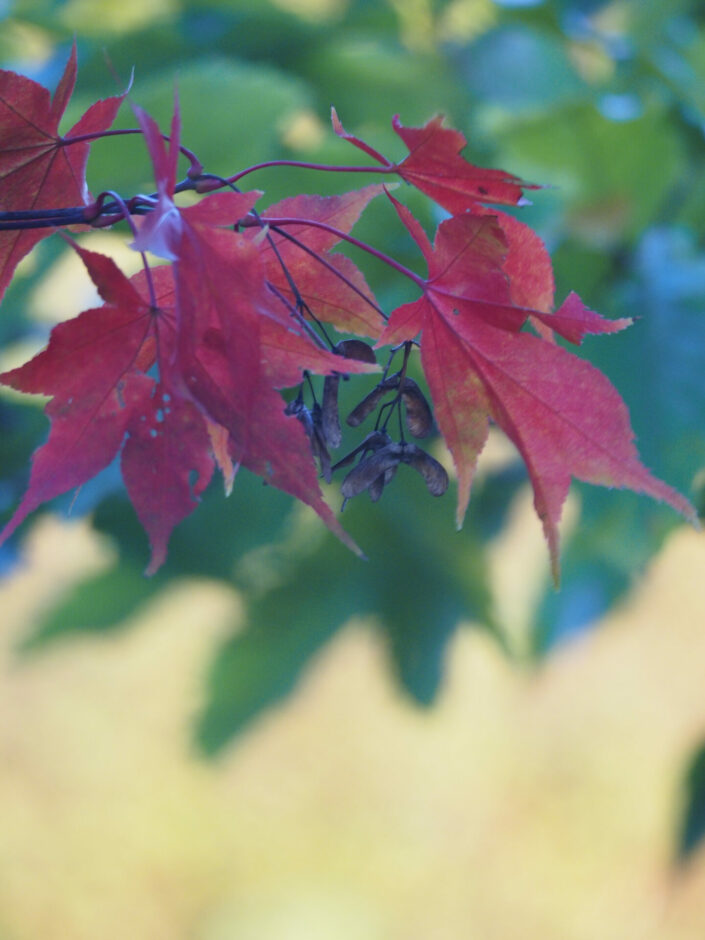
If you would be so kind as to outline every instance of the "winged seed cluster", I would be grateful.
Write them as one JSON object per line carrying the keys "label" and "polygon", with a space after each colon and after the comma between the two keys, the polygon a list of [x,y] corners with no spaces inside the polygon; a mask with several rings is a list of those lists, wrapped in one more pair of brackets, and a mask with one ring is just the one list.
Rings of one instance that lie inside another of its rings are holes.
{"label": "winged seed cluster", "polygon": [[[358,404],[347,417],[346,424],[355,428],[377,410],[383,398],[395,393],[380,409],[375,429],[366,436],[363,442],[332,466],[328,448],[336,449],[342,444],[342,432],[339,418],[338,397],[340,374],[327,375],[324,380],[322,403],[314,402],[310,409],[303,402],[303,385],[297,398],[288,404],[285,412],[296,416],[304,426],[314,455],[318,459],[322,477],[330,483],[335,470],[348,466],[358,457],[358,462],[341,483],[341,492],[345,501],[367,490],[372,501],[377,502],[393,478],[400,463],[408,464],[422,475],[430,493],[435,496],[443,495],[449,485],[448,474],[437,460],[414,444],[405,442],[400,426],[401,441],[395,443],[385,429],[396,411],[400,419],[403,409],[406,428],[416,438],[427,438],[434,430],[432,411],[425,395],[414,380],[397,372],[379,382]],[[376,362],[374,352],[369,345],[359,340],[343,340],[333,350],[349,358],[372,363]],[[406,362],[411,344],[404,344]]]}
{"label": "winged seed cluster", "polygon": [[[556,308],[551,260],[539,236],[496,205],[522,206],[525,190],[537,188],[502,170],[477,167],[461,156],[467,140],[437,117],[418,128],[391,121],[406,155],[396,162],[345,130],[333,110],[333,132],[365,155],[361,166],[343,168],[283,159],[249,166],[224,179],[207,173],[195,154],[180,143],[181,125],[177,101],[168,135],[135,104],[136,127],[109,129],[127,93],[94,103],[69,131],[58,133],[77,78],[75,46],[53,97],[41,85],[12,71],[0,71],[0,300],[21,261],[41,239],[68,225],[100,228],[119,225],[143,260],[143,271],[129,279],[110,258],[70,240],[105,303],[54,327],[45,350],[19,368],[0,374],[0,382],[23,392],[48,396],[49,439],[33,455],[28,490],[0,534],[5,539],[42,503],[80,485],[120,456],[124,486],[151,543],[150,574],[165,561],[170,533],[194,508],[217,468],[230,489],[240,465],[312,507],[344,543],[360,552],[322,496],[318,480],[346,468],[341,488],[344,501],[365,492],[376,502],[402,465],[417,471],[434,497],[447,491],[448,474],[435,458],[406,437],[425,440],[437,426],[452,457],[457,481],[457,524],[464,518],[479,454],[493,422],[511,438],[526,464],[557,576],[559,518],[572,476],[596,484],[631,488],[663,500],[695,522],[695,511],[685,498],[650,474],[640,461],[625,404],[605,376],[556,342],[556,336],[578,345],[587,334],[613,333],[632,321],[606,321],[572,293]],[[91,144],[99,138],[132,134],[141,136],[152,162],[156,192],[128,197],[109,190],[91,198],[85,180]],[[261,190],[239,191],[245,177],[279,168],[293,181],[298,167],[328,173],[372,173],[383,181],[334,196],[295,195],[260,209]],[[403,226],[416,244],[424,276],[350,233],[372,199],[386,201],[390,228]],[[374,349],[391,347],[381,379],[346,418],[348,426],[373,425],[360,444],[333,465],[329,452],[343,445],[337,397],[341,380],[378,370]],[[380,308],[357,262],[370,255],[413,283],[418,298],[387,312]],[[417,219],[383,184],[391,177],[412,185],[449,212],[431,240]],[[418,355],[430,398],[408,374],[409,362]],[[175,200],[187,190],[201,199],[184,209]],[[356,261],[334,250],[342,241],[354,247]],[[320,402],[310,376],[324,376]],[[186,176],[177,182],[179,161],[188,161]],[[287,405],[282,389],[296,389]]]}

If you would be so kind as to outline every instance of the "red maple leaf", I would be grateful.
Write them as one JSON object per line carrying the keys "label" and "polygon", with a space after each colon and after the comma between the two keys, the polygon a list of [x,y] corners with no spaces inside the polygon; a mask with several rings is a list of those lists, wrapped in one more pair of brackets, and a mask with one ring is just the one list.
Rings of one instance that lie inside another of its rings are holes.
{"label": "red maple leaf", "polygon": [[331,324],[343,331],[373,337],[379,336],[384,323],[371,291],[357,266],[347,257],[330,251],[340,240],[338,236],[307,223],[312,221],[326,224],[348,234],[370,201],[384,190],[382,185],[374,184],[361,189],[335,196],[302,195],[285,199],[271,206],[261,214],[265,222],[279,218],[303,220],[301,225],[287,224],[283,234],[272,232],[269,240],[263,246],[267,280],[293,305],[297,299],[291,288],[291,281],[295,283],[298,294],[317,319]]}
{"label": "red maple leaf", "polygon": [[[107,304],[54,328],[47,350],[22,367],[0,376],[1,381],[23,391],[52,395],[46,411],[53,423],[48,441],[35,455],[27,494],[0,537],[5,538],[41,503],[85,482],[110,463],[122,448],[122,471],[128,493],[153,547],[149,574],[162,564],[172,528],[192,510],[213,473],[212,441],[217,422],[228,431],[227,447],[236,459],[311,505],[349,546],[355,547],[322,499],[308,442],[297,420],[284,415],[284,403],[274,388],[300,381],[303,368],[330,372],[341,367],[341,358],[318,348],[280,320],[280,302],[267,291],[259,248],[242,236],[213,227],[234,222],[249,211],[260,193],[211,195],[183,211],[173,204],[179,134],[178,108],[172,123],[170,144],[167,149],[155,121],[136,109],[155,167],[158,196],[153,212],[144,219],[133,247],[173,259],[173,269],[161,267],[130,282],[108,258],[75,246]],[[145,374],[156,361],[160,375],[157,381]],[[369,366],[350,362],[348,371],[365,371]],[[260,319],[265,319],[264,342],[260,337]]]}
{"label": "red maple leaf", "polygon": [[538,333],[548,339],[555,332],[573,343],[579,344],[587,333],[601,334],[619,331],[631,325],[633,321],[629,318],[609,320],[586,308],[578,296],[572,292],[558,310],[554,310],[554,282],[552,262],[544,244],[539,235],[528,226],[517,219],[495,209],[478,206],[473,209],[472,216],[483,215],[492,217],[502,230],[507,248],[502,268],[509,281],[509,293],[513,304],[527,312],[529,320]]}
{"label": "red maple leaf", "polygon": [[[9,71],[0,70],[0,208],[3,212],[73,207],[87,205],[90,200],[85,178],[90,141],[72,143],[72,138],[99,133],[109,128],[125,95],[111,97],[93,104],[65,136],[59,136],[58,127],[74,88],[77,68],[75,43],[62,76],[52,100],[47,89],[30,79]],[[0,300],[3,295],[19,262],[37,242],[52,232],[51,228],[0,232]]]}
{"label": "red maple leaf", "polygon": [[[504,266],[509,252],[506,235],[497,217],[491,214],[476,215],[467,213],[447,219],[439,225],[433,248],[422,227],[409,210],[388,193],[388,197],[421,250],[428,265],[428,276],[423,283],[427,301],[442,315],[454,322],[456,318],[479,317],[497,327],[512,331],[520,330],[532,312],[531,308],[517,306],[512,295],[511,280]],[[399,326],[407,316],[415,319],[418,315],[418,301],[396,310],[382,335],[386,342],[393,342]]]}
{"label": "red maple leaf", "polygon": [[[173,202],[179,129],[178,101],[175,106],[168,150],[154,120],[139,109],[135,109],[154,164],[158,195],[154,213],[146,217],[132,247],[157,253],[173,261],[177,331],[175,372],[184,394],[192,397],[211,422],[227,429],[227,446],[219,439],[220,461],[228,481],[232,474],[224,453],[236,468],[241,464],[312,507],[348,546],[359,552],[323,499],[306,434],[295,416],[287,415],[277,389],[301,382],[303,369],[320,372],[368,372],[371,365],[342,358],[315,346],[285,309],[267,281],[266,241],[214,226],[234,224],[251,208],[259,193],[209,195],[192,208],[178,209]],[[351,226],[373,192],[329,205],[334,219]],[[314,251],[325,251],[333,239],[321,231],[310,240]]]}
{"label": "red maple leaf", "polygon": [[[421,360],[434,404],[437,421],[453,458],[458,478],[457,526],[463,522],[478,457],[487,439],[490,419],[500,426],[515,444],[527,466],[534,490],[534,503],[548,541],[554,577],[558,578],[558,523],[572,476],[599,485],[629,488],[667,502],[694,523],[695,509],[675,490],[651,475],[639,460],[626,406],[607,378],[594,367],[548,340],[520,331],[507,311],[513,309],[525,317],[532,311],[505,305],[507,296],[531,303],[550,300],[546,267],[520,287],[515,278],[522,263],[519,243],[527,233],[491,215],[455,217],[440,224],[433,249],[410,211],[392,199],[400,217],[421,248],[430,268],[421,299],[395,309],[377,345],[413,339],[420,333]],[[611,332],[629,321],[608,321],[586,308],[573,293],[555,314],[535,309],[533,315],[576,343],[587,333]],[[503,254],[503,242],[496,237],[500,225],[513,248],[505,257],[505,284],[497,277],[496,264]],[[457,296],[457,285],[467,283],[485,295],[482,304]],[[493,322],[487,299],[495,288],[499,299],[497,320]],[[533,251],[539,258],[543,247],[530,238],[527,259]],[[468,251],[473,244],[481,250]]]}
{"label": "red maple leaf", "polygon": [[[177,398],[163,382],[157,382],[145,373],[156,359],[168,363],[174,347],[174,313],[151,305],[108,257],[75,246],[107,303],[53,328],[48,348],[21,367],[0,375],[1,382],[19,390],[53,396],[45,409],[52,425],[48,440],[34,455],[28,491],[0,536],[5,540],[32,510],[44,502],[86,482],[106,466],[118,455],[127,434],[130,439],[123,453],[123,472],[133,501],[153,544],[150,572],[163,561],[170,529],[196,506],[188,480],[191,469],[200,474],[192,492],[196,497],[208,482],[213,468],[205,426],[198,432],[200,416],[192,404]],[[133,468],[141,461],[149,475],[159,477],[151,498],[159,510],[152,514]],[[160,287],[163,279],[157,269],[155,287]],[[138,460],[149,451],[149,459]]]}
{"label": "red maple leaf", "polygon": [[443,127],[443,117],[435,117],[419,128],[403,127],[397,114],[392,121],[393,128],[409,149],[409,155],[398,164],[390,161],[362,140],[346,132],[333,107],[332,120],[335,133],[381,163],[388,172],[395,172],[453,214],[461,213],[479,203],[494,203],[516,205],[524,203],[523,189],[539,187],[524,182],[517,177],[502,170],[477,167],[463,158],[460,153],[468,143],[462,132]]}
{"label": "red maple leaf", "polygon": [[276,389],[300,383],[303,369],[329,374],[333,372],[367,372],[374,368],[367,363],[344,359],[314,345],[282,308],[279,300],[268,287],[259,245],[241,235],[224,231],[210,234],[207,255],[187,243],[182,245],[175,268],[176,297],[180,324],[178,364],[186,386],[212,421],[228,430],[228,452],[235,466],[242,464],[275,486],[310,505],[346,545],[359,552],[322,497],[308,440],[296,417],[284,413],[284,402]]}
{"label": "red maple leaf", "polygon": [[[441,428],[459,475],[457,525],[465,514],[476,464],[493,420],[511,437],[526,462],[557,576],[558,523],[571,478],[637,490],[664,500],[695,522],[691,504],[641,465],[624,403],[604,375],[556,344],[555,334],[579,344],[587,333],[608,333],[628,326],[629,320],[606,321],[572,293],[555,311],[552,262],[540,238],[521,222],[484,204],[520,204],[525,183],[509,173],[475,167],[460,156],[467,140],[436,117],[420,128],[404,128],[396,116],[392,127],[410,151],[396,164],[344,130],[333,110],[335,133],[455,214],[439,225],[433,245],[409,210],[389,196],[428,264],[428,276],[422,279],[369,245],[357,244],[411,277],[423,291],[419,299],[395,309],[387,325],[362,274],[350,259],[332,251],[383,187],[375,185],[338,196],[296,196],[273,205],[260,216],[252,210],[261,192],[211,194],[187,209],[175,205],[181,119],[177,100],[167,141],[150,115],[134,108],[153,163],[157,195],[132,201],[133,248],[145,257],[144,273],[128,280],[110,259],[74,245],[106,303],[54,328],[47,349],[22,367],[0,375],[0,381],[19,390],[49,395],[50,438],[34,455],[28,491],[0,536],[4,540],[37,505],[87,481],[120,454],[125,487],[151,542],[150,574],[163,563],[172,529],[191,512],[218,465],[229,489],[240,464],[312,507],[347,545],[358,551],[322,498],[311,447],[330,471],[327,446],[340,432],[335,405],[338,378],[326,380],[323,406],[307,410],[300,395],[287,409],[278,390],[300,384],[306,371],[329,375],[371,371],[373,364],[341,355],[354,347],[341,343],[329,351],[310,324],[314,319],[391,344],[420,337],[421,358]],[[0,209],[6,212],[87,205],[85,174],[90,138],[107,130],[124,96],[95,103],[64,138],[57,131],[77,77],[75,47],[53,99],[35,81],[0,71]],[[379,465],[392,472],[400,461],[416,465],[439,494],[448,480],[436,461],[412,445],[391,443],[372,458],[350,491],[374,485],[379,497]],[[48,230],[0,232],[0,298],[19,261]],[[432,415],[421,393],[415,398],[397,374],[408,419],[430,430]],[[152,270],[145,264],[149,252],[171,263]]]}
{"label": "red maple leaf", "polygon": [[[192,394],[192,383],[178,371],[177,342],[179,310],[172,269],[165,266],[150,271],[154,302],[144,273],[129,281],[109,258],[74,245],[107,303],[53,328],[48,348],[22,367],[0,375],[0,382],[22,391],[53,396],[45,409],[52,423],[49,439],[34,455],[29,486],[24,498],[0,536],[4,540],[40,504],[86,482],[112,461],[122,449],[121,468],[129,496],[150,539],[153,554],[146,573],[153,573],[164,561],[169,538],[174,526],[193,510],[215,467],[210,434],[213,418],[229,430],[229,450],[235,459],[277,486],[308,503],[351,548],[357,549],[322,498],[307,438],[296,419],[284,415],[284,403],[272,384],[272,371],[286,384],[300,380],[303,366],[324,371],[369,371],[370,365],[349,361],[313,347],[304,362],[298,336],[289,348],[276,333],[287,328],[276,321],[274,331],[268,331],[261,350],[276,349],[271,367],[259,368],[259,354],[252,372],[239,377],[223,353],[227,346],[214,328],[204,340],[204,366],[210,381],[204,403]],[[226,289],[233,286],[233,279],[218,271]],[[247,425],[238,409],[247,401]],[[146,374],[157,363],[159,379]],[[240,388],[239,379],[251,383],[251,388]],[[283,353],[288,347],[297,367]],[[211,388],[221,382],[219,393],[214,396]],[[235,308],[233,318],[244,312]]]}

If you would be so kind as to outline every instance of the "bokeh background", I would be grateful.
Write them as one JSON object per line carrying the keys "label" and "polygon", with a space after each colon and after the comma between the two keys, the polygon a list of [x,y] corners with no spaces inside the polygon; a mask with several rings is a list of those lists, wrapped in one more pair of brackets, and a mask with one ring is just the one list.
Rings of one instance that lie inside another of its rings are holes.
{"label": "bokeh background", "polygon": [[[705,542],[666,509],[636,495],[575,485],[565,514],[562,591],[555,593],[525,474],[506,440],[491,438],[463,532],[453,531],[453,494],[438,502],[402,473],[374,508],[362,496],[345,510],[346,526],[371,559],[364,566],[337,544],[310,515],[242,471],[228,500],[217,483],[174,536],[167,566],[146,580],[147,542],[111,468],[91,484],[39,512],[0,553],[0,939],[5,940],[173,940],[387,940],[525,940],[701,940],[705,933],[705,690]],[[54,88],[76,36],[80,79],[65,125],[135,71],[133,99],[166,123],[178,83],[186,142],[216,174],[282,155],[319,162],[350,162],[353,153],[329,131],[328,110],[334,103],[345,125],[391,156],[404,153],[389,123],[395,112],[410,126],[441,111],[468,136],[468,157],[553,187],[538,191],[520,216],[539,230],[554,256],[559,299],[572,288],[604,315],[638,318],[626,333],[586,341],[584,354],[610,376],[628,402],[645,464],[702,506],[705,459],[705,254],[705,14],[698,0],[496,2],[492,0],[6,0],[0,3],[0,64]],[[24,263],[0,310],[0,368],[9,368],[41,347],[52,324],[95,302],[88,278],[58,240],[47,239]],[[29,457],[47,433],[40,401],[0,392],[0,514],[7,519],[25,487]],[[92,190],[150,191],[149,165],[138,139],[96,143],[88,170]],[[360,181],[272,168],[252,180],[273,201],[293,192],[335,192]],[[357,231],[413,267],[419,262],[383,207],[372,207]],[[84,243],[130,264],[122,232],[81,235]],[[369,279],[387,309],[404,299],[404,287],[367,264]],[[417,193],[403,195],[429,227],[441,218]]]}

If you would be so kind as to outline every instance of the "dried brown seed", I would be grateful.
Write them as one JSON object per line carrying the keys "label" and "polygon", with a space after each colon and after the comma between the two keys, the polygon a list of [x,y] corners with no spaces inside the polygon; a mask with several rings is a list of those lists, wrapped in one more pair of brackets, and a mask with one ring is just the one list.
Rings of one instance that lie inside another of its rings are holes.
{"label": "dried brown seed", "polygon": [[317,444],[312,441],[312,449],[314,456],[318,456],[321,475],[327,483],[331,483],[332,479],[332,472],[331,459],[327,449],[324,443],[319,441]]}
{"label": "dried brown seed", "polygon": [[369,487],[368,490],[369,495],[372,502],[376,502],[380,499],[384,489],[387,486],[394,476],[397,470],[397,464],[395,466],[388,468],[384,473],[377,477]]}
{"label": "dried brown seed", "polygon": [[[338,413],[338,393],[340,374],[344,374],[344,367],[339,374],[334,374],[326,377],[324,381],[322,427],[327,443],[334,448],[340,446],[342,435]],[[347,358],[376,364],[375,354],[369,345],[360,340],[353,339],[341,341],[334,347],[334,351]]]}
{"label": "dried brown seed", "polygon": [[346,357],[360,361],[376,364],[376,357],[374,351],[370,345],[358,339],[351,339],[341,341],[334,346],[335,351]]}
{"label": "dried brown seed", "polygon": [[297,398],[287,404],[285,414],[295,416],[302,424],[309,440],[312,453],[319,461],[321,473],[325,480],[330,484],[332,477],[331,459],[326,446],[326,442],[321,427],[321,411],[320,406],[316,404],[312,413],[301,400]]}
{"label": "dried brown seed", "polygon": [[448,474],[441,464],[430,455],[413,444],[401,445],[403,451],[399,459],[412,467],[423,476],[430,493],[435,496],[439,496],[445,493],[449,483]]}
{"label": "dried brown seed", "polygon": [[364,439],[361,444],[339,461],[336,464],[333,469],[335,470],[347,465],[352,462],[357,455],[368,450],[376,450],[390,443],[391,439],[387,433],[377,430],[369,433]]}
{"label": "dried brown seed", "polygon": [[346,418],[347,424],[352,427],[356,427],[362,423],[365,419],[377,406],[381,398],[385,395],[387,390],[382,385],[378,385],[369,393],[368,393]]}
{"label": "dried brown seed", "polygon": [[405,377],[402,389],[402,398],[405,406],[406,418],[406,424],[411,434],[418,439],[426,437],[433,431],[433,418],[431,409],[425,396],[416,382],[409,377]]}
{"label": "dried brown seed", "polygon": [[380,476],[384,476],[386,471],[397,466],[400,462],[402,451],[402,445],[391,443],[379,449],[372,455],[364,459],[346,476],[341,485],[341,493],[347,499],[359,494],[370,487]]}
{"label": "dried brown seed", "polygon": [[335,374],[326,376],[324,380],[321,413],[321,428],[326,443],[333,448],[339,447],[342,440],[342,432],[339,419],[338,408],[338,393],[340,376]]}
{"label": "dried brown seed", "polygon": [[300,398],[296,398],[289,402],[285,408],[285,414],[295,416],[302,424],[308,436],[311,437],[313,430],[313,419],[311,413]]}
{"label": "dried brown seed", "polygon": [[381,498],[385,485],[385,474],[381,474],[368,486],[368,493],[372,502],[376,502]]}
{"label": "dried brown seed", "polygon": [[331,459],[327,447],[327,442],[322,427],[322,414],[320,405],[317,403],[313,405],[312,416],[313,431],[310,438],[312,451],[315,457],[319,459],[321,474],[326,481],[330,483],[332,479],[332,474]]}
{"label": "dried brown seed", "polygon": [[362,400],[347,417],[346,421],[349,426],[356,427],[374,410],[382,397],[392,390],[397,388],[399,384],[399,374],[397,373],[377,385]]}

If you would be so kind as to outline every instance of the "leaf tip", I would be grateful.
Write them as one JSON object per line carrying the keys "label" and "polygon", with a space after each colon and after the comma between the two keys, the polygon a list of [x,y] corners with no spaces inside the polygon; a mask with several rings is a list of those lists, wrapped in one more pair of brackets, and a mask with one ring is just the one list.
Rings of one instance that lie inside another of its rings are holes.
{"label": "leaf tip", "polygon": [[144,574],[145,577],[150,577],[154,575],[163,563],[163,559],[158,561],[153,558],[145,569]]}
{"label": "leaf tip", "polygon": [[676,489],[649,474],[648,485],[639,488],[648,495],[670,506],[698,531],[702,529],[701,520],[694,505]]}
{"label": "leaf tip", "polygon": [[151,556],[148,564],[143,573],[145,577],[151,577],[159,570],[166,561],[167,553],[167,542],[163,539],[153,538],[150,535],[150,542]]}

